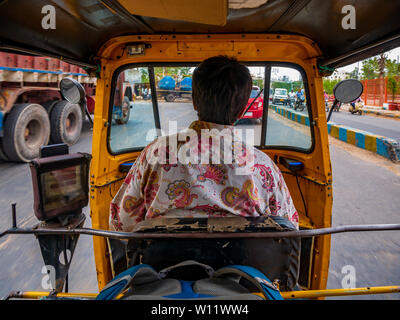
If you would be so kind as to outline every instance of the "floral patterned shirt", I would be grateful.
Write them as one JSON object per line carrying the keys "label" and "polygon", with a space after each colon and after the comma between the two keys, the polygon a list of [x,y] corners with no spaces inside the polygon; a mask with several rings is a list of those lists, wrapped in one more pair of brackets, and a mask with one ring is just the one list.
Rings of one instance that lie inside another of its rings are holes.
{"label": "floral patterned shirt", "polygon": [[[227,216],[238,215],[246,217],[255,217],[263,215],[280,216],[290,220],[298,229],[298,214],[280,170],[265,153],[245,143],[238,137],[236,127],[220,125],[208,122],[194,121],[187,130],[174,135],[159,137],[147,146],[136,160],[111,203],[110,214],[110,229],[120,231],[132,231],[136,224],[143,220],[162,216],[175,217]],[[221,132],[225,133],[222,143],[218,141]]]}

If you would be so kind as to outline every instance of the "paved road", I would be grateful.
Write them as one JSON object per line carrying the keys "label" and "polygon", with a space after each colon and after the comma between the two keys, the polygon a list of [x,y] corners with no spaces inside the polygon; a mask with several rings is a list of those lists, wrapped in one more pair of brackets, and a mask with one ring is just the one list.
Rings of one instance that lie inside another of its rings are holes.
{"label": "paved road", "polygon": [[[391,223],[400,221],[400,199],[399,195],[400,181],[400,170],[384,158],[364,153],[356,147],[342,144],[332,139],[330,148],[332,161],[334,186],[333,225],[379,223]],[[356,271],[356,286],[370,286],[400,284],[400,236],[398,232],[376,233],[344,234],[332,236],[332,248],[328,288],[340,288],[343,277],[342,268],[347,265],[353,265]],[[12,290],[42,290],[41,283],[43,276],[41,270],[43,263],[38,245],[33,236],[27,235],[13,236],[0,239],[0,297]],[[0,231],[11,226],[10,204],[18,202],[18,226],[31,226],[37,222],[32,213],[32,196],[30,175],[28,165],[24,164],[0,163]],[[91,237],[81,235],[70,270],[70,292],[98,292]],[[91,152],[91,129],[86,125],[82,137],[78,143],[71,148],[71,152],[80,151]],[[395,295],[381,295],[368,298],[400,299],[400,294]],[[86,226],[90,226],[88,208],[84,208],[87,215]]]}
{"label": "paved road", "polygon": [[[333,174],[333,203],[332,226],[359,224],[390,223],[400,223],[400,170],[399,165],[392,164],[387,160],[367,152],[330,137],[330,150]],[[347,265],[354,266],[356,273],[356,287],[400,285],[400,232],[396,231],[387,232],[375,232],[353,233],[332,235],[330,268],[328,282],[328,288],[340,288],[344,275],[341,270]],[[358,299],[400,299],[400,294],[387,295],[359,296]]]}
{"label": "paved road", "polygon": [[[41,284],[44,274],[41,273],[44,265],[41,255],[39,246],[33,235],[11,235],[0,239],[0,297],[4,296],[12,290],[43,291]],[[17,202],[17,219],[19,227],[29,227],[34,225],[38,222],[33,213],[33,199],[31,178],[28,164],[5,163],[0,161],[0,230],[5,230],[11,227],[11,203]],[[71,265],[69,291],[74,292],[78,291],[97,292],[97,285],[92,242],[90,237],[82,236],[78,243]],[[71,153],[80,151],[91,153],[91,141],[92,133],[89,123],[85,121],[80,141],[69,149]],[[89,210],[87,206],[84,210],[87,218],[84,226],[90,226]]]}
{"label": "paved road", "polygon": [[394,139],[400,143],[400,121],[386,118],[366,115],[358,116],[360,115],[352,115],[347,111],[343,110],[341,111],[332,113],[331,120],[332,122],[354,128],[370,132],[371,133],[384,136],[390,138]]}
{"label": "paved road", "polygon": [[[330,121],[338,124],[361,130],[367,131],[374,134],[383,136],[394,139],[400,143],[400,121],[382,117],[378,117],[364,114],[361,116],[357,114],[353,115],[347,111],[347,106],[343,106],[340,112],[333,112]],[[306,111],[302,111],[301,113],[306,114]]]}

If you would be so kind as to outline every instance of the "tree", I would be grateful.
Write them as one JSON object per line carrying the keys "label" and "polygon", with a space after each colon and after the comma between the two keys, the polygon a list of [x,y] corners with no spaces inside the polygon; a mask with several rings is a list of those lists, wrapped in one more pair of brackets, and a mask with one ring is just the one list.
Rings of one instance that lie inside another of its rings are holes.
{"label": "tree", "polygon": [[380,93],[379,97],[380,105],[382,105],[384,101],[384,88],[385,84],[384,81],[386,65],[387,55],[384,53],[383,53],[379,55],[378,62],[378,69],[380,81],[379,80]]}
{"label": "tree", "polygon": [[387,55],[384,53],[383,53],[379,55],[379,58],[377,58],[378,68],[379,77],[384,79],[386,68]]}
{"label": "tree", "polygon": [[333,90],[336,85],[339,81],[338,79],[333,80],[326,78],[324,79],[323,80],[323,87],[327,94],[333,94]]}
{"label": "tree", "polygon": [[362,79],[374,79],[378,77],[379,71],[379,66],[378,59],[375,57],[363,61],[361,69]]}
{"label": "tree", "polygon": [[179,81],[183,79],[184,77],[191,76],[191,67],[155,67],[154,70],[156,81],[162,80],[161,79],[165,76],[170,76]]}
{"label": "tree", "polygon": [[400,75],[400,63],[397,63],[396,60],[387,59],[386,62],[386,67],[387,77],[396,76]]}
{"label": "tree", "polygon": [[149,83],[149,77],[147,68],[140,68],[141,76],[141,82],[144,83]]}
{"label": "tree", "polygon": [[389,76],[387,86],[392,95],[392,102],[394,102],[396,93],[398,92],[400,83],[399,82],[394,76]]}
{"label": "tree", "polygon": [[259,87],[260,89],[264,88],[264,80],[261,78],[253,78],[253,85]]}

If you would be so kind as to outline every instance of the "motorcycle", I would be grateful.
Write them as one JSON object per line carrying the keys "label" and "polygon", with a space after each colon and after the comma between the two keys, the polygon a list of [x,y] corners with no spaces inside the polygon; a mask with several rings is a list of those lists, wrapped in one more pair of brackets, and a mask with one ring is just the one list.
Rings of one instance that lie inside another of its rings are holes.
{"label": "motorcycle", "polygon": [[295,103],[294,110],[296,110],[303,111],[305,108],[305,97],[303,96],[298,98],[297,98]]}
{"label": "motorcycle", "polygon": [[295,104],[295,98],[289,98],[289,106],[290,108],[294,108]]}
{"label": "motorcycle", "polygon": [[357,114],[362,115],[362,112],[363,106],[362,102],[358,102],[354,103],[355,102],[351,103],[349,108],[348,111],[352,114]]}

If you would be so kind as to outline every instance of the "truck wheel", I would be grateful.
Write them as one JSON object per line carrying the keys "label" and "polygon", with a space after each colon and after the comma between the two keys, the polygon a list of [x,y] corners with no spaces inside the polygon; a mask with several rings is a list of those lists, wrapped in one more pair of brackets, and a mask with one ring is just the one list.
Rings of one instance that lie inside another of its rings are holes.
{"label": "truck wheel", "polygon": [[165,100],[168,102],[173,102],[175,99],[175,95],[171,93],[169,94],[166,96],[165,95]]}
{"label": "truck wheel", "polygon": [[2,140],[0,137],[0,160],[4,161],[8,161],[8,159],[3,150],[2,144]]}
{"label": "truck wheel", "polygon": [[60,101],[53,107],[50,118],[51,126],[51,141],[56,144],[61,143],[65,143],[70,146],[76,143],[80,137],[82,126],[82,112],[80,106],[77,104],[72,104],[65,100]]}
{"label": "truck wheel", "polygon": [[46,110],[50,119],[51,115],[51,113],[54,107],[60,100],[49,100],[43,103],[42,104],[42,105]]}
{"label": "truck wheel", "polygon": [[27,103],[25,104],[18,104],[13,107],[5,120],[4,132],[4,136],[2,140],[3,150],[6,156],[10,161],[21,162],[27,162],[39,156],[40,147],[48,144],[50,133],[50,124],[47,112],[41,105]]}

